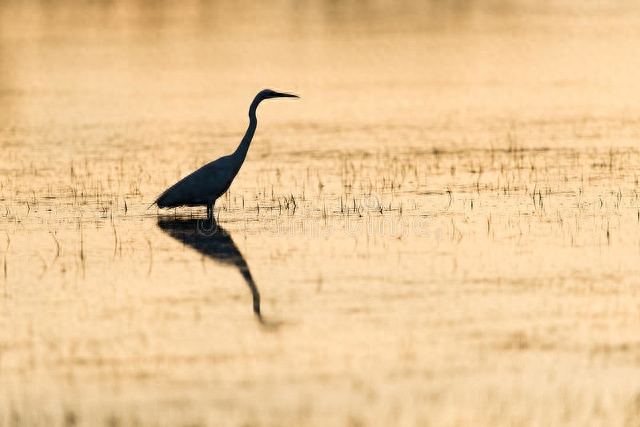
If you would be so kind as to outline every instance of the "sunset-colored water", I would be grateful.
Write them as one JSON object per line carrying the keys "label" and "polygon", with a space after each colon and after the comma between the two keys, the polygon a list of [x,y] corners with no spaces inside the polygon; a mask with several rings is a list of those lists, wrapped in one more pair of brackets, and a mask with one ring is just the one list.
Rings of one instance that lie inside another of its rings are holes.
{"label": "sunset-colored water", "polygon": [[[0,426],[539,426],[640,426],[640,7],[633,2],[421,1],[272,2],[269,6],[256,3],[107,1],[9,2],[0,6]],[[265,100],[258,109],[258,129],[242,171],[214,209],[219,228],[211,229],[202,207],[161,210],[150,206],[163,190],[196,168],[235,149],[246,129],[249,103],[263,87],[296,93],[302,98]]]}

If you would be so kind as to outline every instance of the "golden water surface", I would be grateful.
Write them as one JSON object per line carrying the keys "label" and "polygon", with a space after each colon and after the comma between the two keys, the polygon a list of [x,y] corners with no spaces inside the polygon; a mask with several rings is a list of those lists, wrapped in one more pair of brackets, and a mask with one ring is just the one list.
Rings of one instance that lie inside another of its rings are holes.
{"label": "golden water surface", "polygon": [[[316,2],[96,1],[7,1],[0,4],[0,426],[401,426],[640,425],[640,7],[634,2],[488,0],[482,1],[320,1]],[[205,208],[162,210],[149,206],[168,185],[205,163],[233,151],[247,128],[247,108],[257,92],[266,87],[299,94],[302,98],[263,101],[258,112],[259,126],[243,169],[215,207],[218,229],[204,221]]]}

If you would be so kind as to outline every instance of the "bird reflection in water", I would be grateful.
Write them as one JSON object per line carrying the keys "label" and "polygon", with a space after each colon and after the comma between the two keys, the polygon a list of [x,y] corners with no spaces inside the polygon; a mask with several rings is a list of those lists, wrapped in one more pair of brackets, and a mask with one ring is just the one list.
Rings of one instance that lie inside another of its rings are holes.
{"label": "bird reflection in water", "polygon": [[158,227],[175,239],[195,249],[201,253],[221,263],[234,266],[238,269],[246,282],[251,292],[253,301],[253,311],[260,323],[266,326],[278,326],[274,323],[265,321],[261,314],[260,303],[260,294],[245,259],[228,232],[212,219],[176,218],[177,217],[165,218],[159,217],[158,222]]}

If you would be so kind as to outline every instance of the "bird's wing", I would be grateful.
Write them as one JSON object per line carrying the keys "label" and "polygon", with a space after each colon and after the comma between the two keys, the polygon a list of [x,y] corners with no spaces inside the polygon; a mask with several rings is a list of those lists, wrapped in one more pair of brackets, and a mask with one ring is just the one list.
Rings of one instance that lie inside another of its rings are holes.
{"label": "bird's wing", "polygon": [[229,187],[233,178],[228,159],[224,157],[207,164],[182,179],[172,186],[159,196],[156,202],[159,207],[174,207],[179,206],[202,205],[207,204],[221,196]]}

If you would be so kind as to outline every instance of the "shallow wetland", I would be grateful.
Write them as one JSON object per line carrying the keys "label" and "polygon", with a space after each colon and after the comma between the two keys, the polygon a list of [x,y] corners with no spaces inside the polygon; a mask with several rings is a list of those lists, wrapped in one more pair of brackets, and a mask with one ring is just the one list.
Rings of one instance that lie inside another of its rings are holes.
{"label": "shallow wetland", "polygon": [[[5,2],[0,9],[0,426],[279,426],[640,425],[640,9],[632,2],[609,5],[568,1],[543,3],[522,1],[450,2],[277,2],[272,7],[213,3],[69,2]],[[214,209],[220,229],[211,230],[203,209],[159,210],[150,203],[168,186],[195,168],[235,149],[246,127],[249,101],[264,86],[300,94],[297,101],[266,100],[258,110],[258,129],[242,171]]]}

